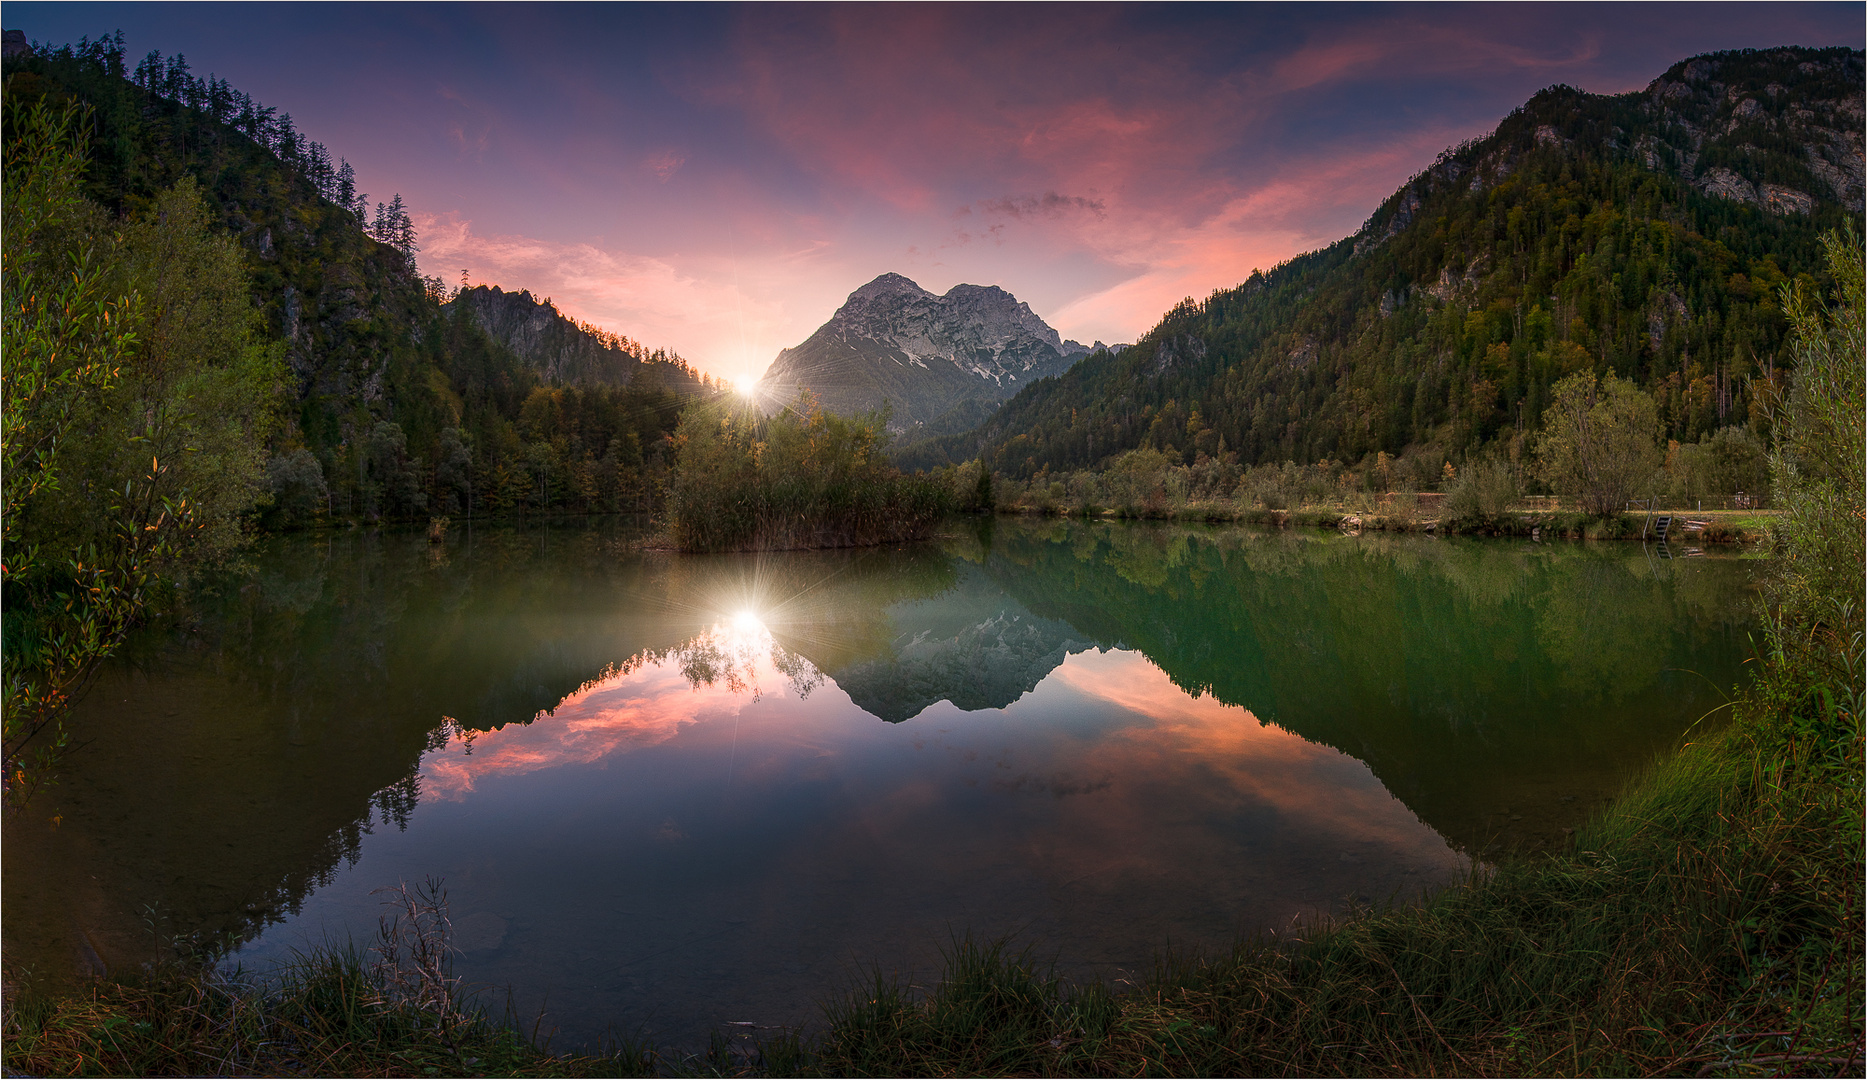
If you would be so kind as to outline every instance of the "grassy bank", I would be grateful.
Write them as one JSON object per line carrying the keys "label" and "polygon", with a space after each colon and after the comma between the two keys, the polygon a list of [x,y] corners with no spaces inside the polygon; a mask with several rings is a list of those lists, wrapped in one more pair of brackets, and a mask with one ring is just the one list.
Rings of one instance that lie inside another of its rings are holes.
{"label": "grassy bank", "polygon": [[[1188,522],[1237,523],[1271,526],[1471,535],[1587,539],[1640,539],[1654,535],[1644,512],[1603,516],[1537,506],[1516,506],[1482,517],[1463,517],[1445,510],[1434,496],[1408,496],[1379,501],[1307,505],[1290,509],[1244,506],[1229,500],[1190,501],[1153,507],[1105,507],[1092,503],[1075,504],[1048,500],[1000,502],[996,510],[1006,514]],[[1667,540],[1674,543],[1754,543],[1762,540],[1776,515],[1774,511],[1738,510],[1691,512],[1659,511],[1674,518]]]}
{"label": "grassy bank", "polygon": [[514,1025],[473,1007],[442,1011],[400,999],[356,950],[325,950],[305,957],[264,979],[228,979],[197,964],[172,961],[129,978],[97,981],[80,991],[44,994],[9,980],[4,1004],[5,1066],[9,1075],[54,1076],[621,1076],[650,1074],[653,1057],[632,1045],[605,1054],[555,1055]]}

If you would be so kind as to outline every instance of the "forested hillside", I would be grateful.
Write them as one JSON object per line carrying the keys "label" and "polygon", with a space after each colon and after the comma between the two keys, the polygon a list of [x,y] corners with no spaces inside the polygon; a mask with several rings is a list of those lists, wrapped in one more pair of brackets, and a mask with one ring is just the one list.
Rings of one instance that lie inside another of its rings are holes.
{"label": "forested hillside", "polygon": [[1014,477],[1094,466],[1139,446],[1167,451],[1186,463],[1235,455],[1242,464],[1324,461],[1370,470],[1381,452],[1397,460],[1383,483],[1433,487],[1446,464],[1484,453],[1519,462],[1559,379],[1581,370],[1630,378],[1654,398],[1666,438],[1689,443],[1731,427],[1763,439],[1790,362],[1777,291],[1785,282],[1822,283],[1820,234],[1860,214],[1862,203],[1862,53],[1847,49],[1720,53],[1677,64],[1643,92],[1602,97],[1559,86],[1540,93],[1486,137],[1452,149],[1386,201],[1356,235],[1174,309],[1138,343],[1118,356],[1098,355],[1023,391],[976,431],[909,447],[903,463],[925,466],[978,458]]}
{"label": "forested hillside", "polygon": [[[418,239],[400,195],[371,207],[348,165],[296,131],[290,118],[211,77],[195,76],[184,58],[151,54],[130,71],[119,36],[8,57],[4,71],[10,149],[17,110],[41,101],[88,105],[88,161],[83,190],[110,218],[127,225],[148,217],[165,193],[192,177],[214,227],[238,241],[258,333],[280,345],[291,376],[275,404],[281,420],[269,442],[267,522],[278,526],[327,519],[511,513],[547,508],[609,510],[644,507],[664,483],[669,441],[684,399],[712,387],[676,356],[631,347],[629,364],[590,367],[531,363],[474,317],[474,305],[455,305],[440,279],[417,274]],[[587,328],[568,324],[563,347],[599,355],[613,350]]]}

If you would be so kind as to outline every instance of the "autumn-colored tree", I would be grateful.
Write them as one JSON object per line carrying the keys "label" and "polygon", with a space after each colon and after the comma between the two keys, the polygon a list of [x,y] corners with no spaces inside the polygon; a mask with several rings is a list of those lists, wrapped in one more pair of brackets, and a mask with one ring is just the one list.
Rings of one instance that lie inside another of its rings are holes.
{"label": "autumn-colored tree", "polygon": [[219,561],[241,545],[250,513],[267,493],[264,449],[284,389],[281,349],[258,339],[238,245],[210,229],[200,194],[190,178],[159,194],[150,213],[120,225],[80,195],[84,157],[84,112],[40,103],[9,108],[5,192],[5,775],[10,794],[21,798],[63,745],[62,717],[85,683],[140,619],[155,592]]}
{"label": "autumn-colored tree", "polygon": [[1556,382],[1536,450],[1540,476],[1555,492],[1577,496],[1586,512],[1604,516],[1624,509],[1627,501],[1645,492],[1664,459],[1658,441],[1658,420],[1654,400],[1630,381],[1611,376],[1601,381],[1591,372],[1579,372]]}

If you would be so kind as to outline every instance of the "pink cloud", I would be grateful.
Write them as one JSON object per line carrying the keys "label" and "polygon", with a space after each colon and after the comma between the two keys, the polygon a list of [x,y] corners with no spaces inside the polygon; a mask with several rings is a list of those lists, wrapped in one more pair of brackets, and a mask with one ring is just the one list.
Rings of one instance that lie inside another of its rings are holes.
{"label": "pink cloud", "polygon": [[[1506,84],[1530,88],[1559,79],[1587,86],[1601,62],[1603,36],[1551,12],[1476,10],[1455,21],[1408,12],[1348,20],[1204,19],[1142,19],[1121,8],[1054,8],[850,7],[744,9],[723,49],[659,60],[661,83],[702,111],[735,113],[758,154],[616,143],[630,110],[573,82],[560,87],[584,115],[563,144],[531,154],[542,185],[567,197],[605,184],[638,215],[687,225],[644,229],[620,214],[610,225],[636,238],[628,249],[597,238],[545,242],[514,235],[468,236],[454,248],[479,277],[549,295],[578,316],[647,342],[672,346],[709,371],[742,379],[815,330],[855,287],[882,271],[903,272],[938,292],[960,281],[1006,286],[1066,336],[1132,341],[1181,298],[1235,285],[1251,272],[1347,236],[1395,188],[1447,146],[1484,131],[1529,91],[1508,89],[1491,115],[1463,103]],[[1437,86],[1401,113],[1386,93],[1415,86]],[[455,141],[464,149],[476,129],[463,122]],[[1523,31],[1541,19],[1548,33]]]}
{"label": "pink cloud", "polygon": [[646,167],[663,183],[667,182],[687,160],[684,154],[671,150],[661,150],[650,155],[645,162]]}
{"label": "pink cloud", "polygon": [[1271,143],[1284,95],[1393,61],[1394,47],[1375,37],[1305,50],[1294,61],[1212,77],[1200,74],[1179,40],[1170,48],[1109,31],[1116,18],[1097,10],[1075,25],[1045,26],[1050,51],[1073,59],[1067,69],[1029,63],[1016,26],[982,39],[969,10],[917,9],[905,17],[841,8],[805,28],[790,18],[749,18],[738,43],[736,77],[699,87],[695,93],[740,105],[763,128],[787,143],[801,165],[932,226],[940,190],[964,190],[986,179],[1011,188],[963,203],[962,219],[981,212],[997,224],[940,225],[944,238],[925,237],[901,250],[929,254],[936,269],[978,240],[1001,258],[1012,248],[1053,259],[1085,254],[1116,273],[1114,283],[1081,288],[1041,314],[1070,337],[1132,340],[1178,300],[1236,284],[1252,271],[1345,236],[1397,185],[1445,146],[1475,132],[1436,126],[1349,151],[1324,138],[1252,160],[1253,143]]}
{"label": "pink cloud", "polygon": [[767,695],[784,695],[810,683],[814,668],[787,675],[775,662],[777,651],[770,633],[727,624],[710,629],[667,656],[643,655],[600,675],[527,723],[456,738],[422,764],[423,794],[454,801],[473,791],[479,781],[494,774],[521,774],[571,765],[588,764],[674,740],[686,727],[712,719],[732,718]]}

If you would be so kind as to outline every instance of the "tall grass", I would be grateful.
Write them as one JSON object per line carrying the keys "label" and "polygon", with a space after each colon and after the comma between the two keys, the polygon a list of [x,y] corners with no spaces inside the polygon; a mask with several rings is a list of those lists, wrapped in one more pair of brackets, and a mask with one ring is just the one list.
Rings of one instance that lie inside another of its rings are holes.
{"label": "tall grass", "polygon": [[434,881],[388,888],[396,914],[385,916],[373,946],[333,945],[302,952],[264,976],[222,972],[186,947],[125,978],[92,981],[79,992],[47,993],[9,976],[0,1008],[8,1075],[192,1076],[255,1075],[360,1076],[640,1076],[654,1073],[655,1056],[637,1045],[621,1044],[602,1055],[557,1055],[521,1032],[510,1014],[495,1020],[452,974],[445,892]]}
{"label": "tall grass", "polygon": [[951,486],[934,478],[902,475],[886,458],[885,416],[878,414],[849,418],[827,413],[805,400],[766,419],[748,405],[729,401],[694,404],[684,413],[677,433],[679,466],[668,507],[669,529],[674,546],[682,551],[703,552],[867,546],[925,538],[955,506]]}
{"label": "tall grass", "polygon": [[195,964],[167,963],[127,978],[95,981],[76,993],[47,994],[9,983],[4,1000],[5,1063],[10,1075],[57,1076],[560,1076],[640,1076],[654,1073],[653,1055],[631,1045],[604,1055],[556,1055],[521,1033],[517,1025],[469,1004],[454,1022],[442,1025],[433,1014],[390,996],[361,949],[333,948],[307,953],[263,979],[227,978]]}

